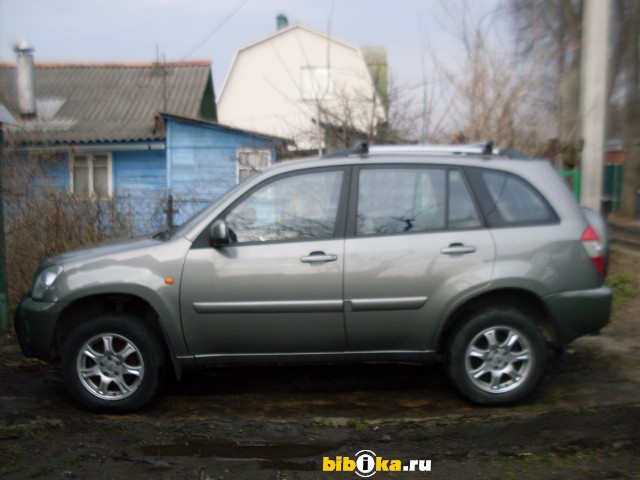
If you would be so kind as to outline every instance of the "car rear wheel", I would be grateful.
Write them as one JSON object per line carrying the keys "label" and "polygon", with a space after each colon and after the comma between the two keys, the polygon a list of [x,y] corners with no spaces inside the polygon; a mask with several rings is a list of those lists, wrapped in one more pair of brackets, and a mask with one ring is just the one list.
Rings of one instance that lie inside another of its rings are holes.
{"label": "car rear wheel", "polygon": [[62,371],[67,386],[73,397],[88,408],[118,411],[133,411],[145,406],[157,392],[162,379],[163,351],[157,337],[137,316],[121,313],[114,313],[101,315],[78,326],[69,336],[64,344],[62,352]]}
{"label": "car rear wheel", "polygon": [[515,403],[524,399],[535,387],[544,371],[546,358],[546,346],[543,336],[534,323],[523,313],[511,308],[491,308],[471,315],[454,334],[448,350],[446,367],[451,380],[461,393],[474,403],[488,405],[501,405]]}

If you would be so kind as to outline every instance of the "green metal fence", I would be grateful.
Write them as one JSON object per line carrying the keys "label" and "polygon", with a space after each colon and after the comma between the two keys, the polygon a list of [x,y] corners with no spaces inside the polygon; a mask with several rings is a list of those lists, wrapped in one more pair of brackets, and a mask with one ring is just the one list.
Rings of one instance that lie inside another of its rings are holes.
{"label": "green metal fence", "polygon": [[[609,213],[618,211],[621,204],[621,200],[622,182],[624,171],[623,165],[606,165],[604,173],[603,190],[603,197],[609,200],[608,207]],[[580,200],[580,193],[581,174],[580,170],[573,169],[571,170],[562,170],[558,172],[561,177],[563,177],[571,189],[576,199]]]}
{"label": "green metal fence", "polygon": [[565,180],[571,189],[576,199],[580,200],[580,193],[581,173],[579,170],[574,169],[570,170],[562,170],[558,172]]}
{"label": "green metal fence", "polygon": [[607,165],[605,168],[605,173],[603,195],[610,200],[609,208],[609,212],[615,212],[619,210],[621,206],[622,183],[624,171],[624,165]]}

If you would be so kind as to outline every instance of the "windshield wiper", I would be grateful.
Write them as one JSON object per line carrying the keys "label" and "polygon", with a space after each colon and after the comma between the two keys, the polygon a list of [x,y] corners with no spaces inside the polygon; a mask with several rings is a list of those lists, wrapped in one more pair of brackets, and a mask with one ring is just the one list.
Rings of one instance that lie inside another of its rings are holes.
{"label": "windshield wiper", "polygon": [[166,241],[171,238],[171,236],[176,229],[178,228],[178,226],[174,226],[170,228],[163,231],[158,232],[153,235],[152,238],[157,239],[164,241]]}

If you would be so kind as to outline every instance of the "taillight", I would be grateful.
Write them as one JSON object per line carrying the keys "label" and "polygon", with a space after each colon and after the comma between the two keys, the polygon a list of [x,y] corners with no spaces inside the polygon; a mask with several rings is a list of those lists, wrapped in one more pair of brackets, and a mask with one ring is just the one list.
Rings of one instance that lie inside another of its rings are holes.
{"label": "taillight", "polygon": [[595,230],[589,225],[582,236],[581,241],[596,270],[599,275],[604,276],[606,269],[605,260],[603,255],[604,251],[603,243]]}

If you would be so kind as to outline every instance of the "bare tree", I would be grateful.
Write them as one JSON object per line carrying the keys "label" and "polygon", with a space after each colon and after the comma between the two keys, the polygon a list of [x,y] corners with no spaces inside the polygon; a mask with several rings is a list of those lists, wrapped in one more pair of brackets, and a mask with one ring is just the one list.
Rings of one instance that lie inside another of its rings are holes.
{"label": "bare tree", "polygon": [[625,216],[633,216],[636,212],[638,197],[640,193],[640,2],[636,0],[617,0],[615,4],[616,34],[616,44],[614,60],[614,71],[618,92],[620,96],[619,102],[623,120],[620,127],[620,132],[626,150],[625,155],[625,171],[623,179],[621,208],[620,213]]}
{"label": "bare tree", "polygon": [[559,156],[558,167],[572,167],[577,165],[580,146],[579,91],[580,57],[581,49],[583,0],[508,0],[507,10],[514,22],[520,51],[523,59],[537,58],[539,67],[535,74],[546,87],[549,97],[545,100],[550,107],[549,112],[556,126],[554,149]]}
{"label": "bare tree", "polygon": [[[548,51],[549,65],[555,65],[552,71],[539,70],[536,74],[547,76],[551,91],[557,93],[558,151],[563,154],[564,164],[575,165],[580,148],[580,141],[577,128],[581,122],[578,116],[579,78],[583,4],[583,0],[508,0],[508,11],[516,26],[522,54],[528,56],[543,51]],[[621,210],[622,215],[631,216],[635,212],[640,179],[640,147],[638,143],[640,136],[640,57],[639,48],[640,2],[636,0],[614,0],[614,11],[613,46],[611,50],[610,103],[613,114],[608,136],[622,139],[626,151]]]}
{"label": "bare tree", "polygon": [[451,50],[462,51],[462,56],[452,63],[450,51],[445,56],[431,49],[428,60],[423,54],[423,83],[411,87],[400,87],[392,81],[388,96],[388,105],[385,117],[375,114],[377,98],[355,96],[350,92],[333,89],[333,102],[317,101],[318,116],[325,135],[327,147],[332,150],[353,146],[366,137],[373,143],[398,143],[418,140],[427,143],[447,142],[464,143],[493,139],[499,146],[520,149],[532,155],[542,155],[548,146],[545,139],[551,136],[544,86],[535,72],[543,60],[531,58],[524,62],[509,39],[505,41],[497,32],[499,19],[495,14],[485,17],[474,15],[474,2],[461,0],[444,3],[455,45]]}
{"label": "bare tree", "polygon": [[385,96],[386,109],[382,108],[381,99],[376,92],[373,96],[367,97],[345,90],[334,91],[332,103],[318,102],[319,119],[327,151],[333,151],[352,147],[365,140],[373,144],[383,144],[404,143],[412,141],[415,137],[416,132],[415,128],[420,116],[420,112],[415,106],[415,98],[405,89],[397,86],[393,79],[389,83],[389,88]]}
{"label": "bare tree", "polygon": [[64,159],[54,151],[31,152],[19,149],[10,140],[4,150],[2,183],[4,191],[6,250],[10,306],[15,306],[20,297],[30,289],[33,275],[37,267],[44,259],[68,250],[94,244],[109,239],[130,236],[132,229],[131,212],[126,209],[126,202],[117,203],[115,198],[97,198],[70,194],[52,180],[51,171],[67,167]]}
{"label": "bare tree", "polygon": [[539,68],[539,60],[532,57],[523,63],[501,25],[499,16],[495,12],[482,16],[474,10],[475,3],[467,0],[442,3],[447,15],[448,27],[461,54],[457,62],[451,62],[450,54],[445,58],[437,52],[431,52],[431,69],[424,81],[435,89],[430,92],[430,97],[439,99],[439,106],[424,101],[425,108],[429,109],[431,132],[425,135],[429,138],[446,136],[449,142],[464,143],[493,139],[499,146],[519,149],[533,155],[541,155],[547,146],[542,139],[548,135],[548,120],[544,110],[544,90],[538,76],[531,74]]}

